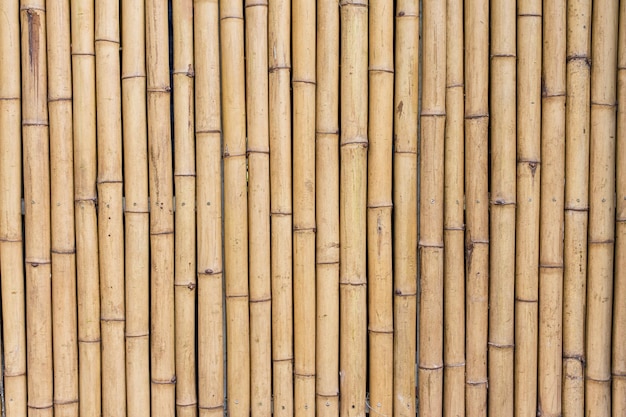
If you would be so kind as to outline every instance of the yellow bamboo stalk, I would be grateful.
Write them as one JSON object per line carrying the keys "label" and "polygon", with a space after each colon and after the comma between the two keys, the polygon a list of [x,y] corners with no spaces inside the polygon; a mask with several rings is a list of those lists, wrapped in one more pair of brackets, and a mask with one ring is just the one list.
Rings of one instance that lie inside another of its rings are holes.
{"label": "yellow bamboo stalk", "polygon": [[368,363],[369,381],[369,406],[374,414],[391,416],[393,411],[393,269],[392,246],[392,192],[393,122],[394,112],[393,93],[394,73],[393,50],[393,25],[394,13],[392,1],[374,0],[369,3],[369,131],[367,207],[368,304],[369,359]]}
{"label": "yellow bamboo stalk", "polygon": [[0,27],[0,132],[0,200],[0,266],[2,305],[3,367],[3,385],[6,417],[25,417],[27,410],[25,287],[24,289],[22,210],[21,206],[22,184],[21,101],[20,38],[19,2],[0,2],[0,13],[3,17],[3,23]]}
{"label": "yellow bamboo stalk", "polygon": [[221,125],[219,59],[219,6],[217,1],[198,1],[194,1],[194,52],[195,74],[195,109],[197,193],[197,220],[198,328],[198,397],[199,415],[203,417],[224,416],[224,342],[222,248],[222,218]]}
{"label": "yellow bamboo stalk", "polygon": [[316,384],[317,400],[316,409],[319,417],[337,417],[339,413],[339,221],[339,125],[338,115],[339,99],[338,93],[339,71],[339,10],[335,0],[319,0],[317,4],[317,17],[318,29],[317,34],[316,145],[316,219],[317,229],[316,260],[317,264],[316,275],[317,312],[316,339]]}
{"label": "yellow bamboo stalk", "polygon": [[614,270],[615,204],[615,172],[616,98],[617,38],[619,6],[618,1],[598,1],[593,4],[592,31],[592,46],[591,95],[590,171],[588,253],[587,318],[586,348],[587,356],[585,382],[585,415],[609,416],[611,412],[611,335],[613,275]]}
{"label": "yellow bamboo stalk", "polygon": [[539,313],[538,414],[553,417],[561,416],[562,344],[563,254],[565,163],[565,118],[566,86],[566,39],[563,35],[566,29],[566,1],[545,1],[544,5],[542,95],[542,124],[541,157],[543,168],[541,179],[540,246],[539,271]]}

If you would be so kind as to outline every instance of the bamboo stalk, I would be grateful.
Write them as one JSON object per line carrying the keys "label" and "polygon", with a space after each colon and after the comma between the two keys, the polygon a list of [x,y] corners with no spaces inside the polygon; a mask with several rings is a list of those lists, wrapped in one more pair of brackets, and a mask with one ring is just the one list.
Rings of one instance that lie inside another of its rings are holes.
{"label": "bamboo stalk", "polygon": [[585,415],[609,416],[611,412],[611,333],[613,274],[614,260],[615,171],[616,98],[617,38],[619,5],[617,1],[598,1],[593,4],[592,31],[592,58],[594,63],[591,73],[591,93],[590,172],[588,252],[587,321],[586,346],[587,357],[585,381]]}
{"label": "bamboo stalk", "polygon": [[194,1],[195,110],[197,191],[197,215],[198,333],[198,389],[199,413],[200,417],[224,416],[224,341],[222,249],[222,210],[221,131],[220,87],[219,64],[219,6],[217,1]]}
{"label": "bamboo stalk", "polygon": [[393,342],[394,338],[393,309],[392,198],[393,119],[394,115],[393,106],[394,63],[393,58],[393,26],[394,12],[392,3],[387,1],[374,0],[370,2],[369,25],[369,129],[367,213],[368,306],[369,359],[368,363],[369,381],[369,406],[373,412],[380,415],[391,416],[393,411]]}
{"label": "bamboo stalk", "polygon": [[541,157],[543,168],[541,179],[539,287],[539,328],[538,413],[552,417],[561,416],[562,346],[563,255],[565,162],[565,114],[566,92],[566,39],[563,35],[566,29],[566,2],[546,1],[544,5],[542,95],[542,124]]}
{"label": "bamboo stalk", "polygon": [[3,17],[3,23],[0,27],[0,129],[1,133],[0,138],[0,177],[0,267],[2,304],[3,368],[4,410],[7,417],[18,417],[25,416],[27,411],[26,346],[26,330],[24,274],[23,269],[23,240],[21,202],[22,181],[21,104],[20,39],[19,2],[0,2],[0,13]]}
{"label": "bamboo stalk", "polygon": [[317,231],[316,254],[317,310],[316,341],[316,372],[317,412],[320,417],[337,417],[339,413],[339,248],[339,124],[338,116],[339,100],[338,92],[339,72],[339,11],[335,0],[319,0],[317,4],[317,17],[318,29],[317,33],[316,146],[316,217]]}

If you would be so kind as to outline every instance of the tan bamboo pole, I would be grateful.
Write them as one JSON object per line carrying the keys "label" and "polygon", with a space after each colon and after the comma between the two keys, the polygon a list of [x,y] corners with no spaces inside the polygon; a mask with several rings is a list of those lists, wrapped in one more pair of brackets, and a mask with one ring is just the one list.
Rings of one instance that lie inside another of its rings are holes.
{"label": "tan bamboo pole", "polygon": [[585,349],[584,345],[586,304],[587,250],[589,151],[590,47],[591,19],[591,1],[586,0],[568,1],[567,18],[567,59],[566,138],[565,155],[566,159],[564,259],[563,310],[563,371],[562,412],[564,417],[582,417],[584,413],[584,375]]}
{"label": "tan bamboo pole", "polygon": [[394,282],[393,286],[394,296],[394,394],[393,412],[396,417],[412,416],[416,413],[415,402],[417,381],[415,374],[416,359],[417,277],[417,189],[418,109],[419,45],[418,41],[419,29],[419,2],[414,0],[397,1],[395,13],[396,34],[395,61],[394,136],[393,168],[394,172],[393,196],[394,212],[394,248],[393,259]]}
{"label": "tan bamboo pole", "polygon": [[199,415],[203,417],[224,416],[224,343],[222,241],[222,209],[221,130],[219,44],[219,5],[217,1],[198,1],[194,1],[194,49],[195,79],[196,184],[197,257],[198,305],[198,354],[197,358]]}
{"label": "tan bamboo pole", "polygon": [[74,223],[73,143],[72,136],[72,85],[70,43],[70,6],[68,1],[47,1],[48,86],[48,94],[50,125],[51,218],[52,302],[54,373],[54,414],[60,416],[78,416],[78,359],[76,297],[76,269]]}
{"label": "tan bamboo pole", "polygon": [[539,284],[539,342],[538,373],[538,414],[553,417],[561,417],[562,344],[563,254],[565,171],[565,118],[566,86],[566,37],[562,35],[566,32],[566,1],[544,1],[542,93],[542,125],[541,156],[543,168],[541,179]]}
{"label": "tan bamboo pole", "polygon": [[181,417],[195,417],[197,413],[196,378],[195,364],[196,358],[196,340],[195,336],[196,324],[196,225],[195,218],[196,196],[194,118],[193,0],[185,0],[172,2],[173,40],[173,88],[174,120],[174,185],[176,197],[175,202],[175,228],[177,232],[175,236],[175,282],[176,386],[176,405],[177,415]]}
{"label": "tan bamboo pole", "polygon": [[444,168],[445,172],[444,203],[444,341],[444,392],[443,416],[448,417],[463,417],[465,413],[465,279],[464,258],[464,100],[464,76],[463,45],[464,39],[463,0],[447,0],[446,47],[447,83],[446,100],[445,155]]}
{"label": "tan bamboo pole", "polygon": [[170,93],[167,1],[149,0],[146,4],[146,45],[148,141],[149,167],[150,223],[151,274],[150,278],[151,362],[151,398],[152,416],[166,416],[173,415],[175,411],[175,380],[174,275],[174,239],[172,153],[170,117]]}
{"label": "tan bamboo pole", "polygon": [[0,27],[0,133],[0,230],[0,266],[2,306],[3,372],[5,411],[7,417],[18,417],[25,416],[27,412],[26,345],[25,289],[24,284],[23,255],[22,208],[21,202],[22,186],[21,98],[20,43],[20,25],[19,2],[0,2],[0,13],[3,17],[3,23]]}
{"label": "tan bamboo pole", "polygon": [[611,412],[611,346],[613,274],[614,270],[615,204],[616,94],[617,40],[619,1],[597,1],[593,4],[592,27],[592,51],[591,90],[590,171],[588,251],[587,319],[586,346],[587,358],[585,380],[585,415],[609,416]]}
{"label": "tan bamboo pole", "polygon": [[317,4],[317,18],[318,28],[317,35],[316,144],[316,219],[317,231],[316,254],[317,310],[316,341],[316,384],[317,400],[316,409],[319,417],[337,417],[339,413],[339,221],[339,87],[339,10],[335,0],[319,0]]}
{"label": "tan bamboo pole", "polygon": [[270,162],[270,178],[271,244],[272,336],[273,386],[273,408],[275,417],[290,417],[294,414],[293,393],[293,354],[292,235],[292,194],[291,99],[290,87],[291,77],[291,27],[290,23],[291,2],[284,0],[269,0],[268,12],[269,118]]}
{"label": "tan bamboo pole", "polygon": [[491,245],[490,259],[489,312],[489,413],[493,415],[506,416],[513,416],[514,342],[515,251],[516,164],[516,12],[515,4],[506,1],[492,2],[491,19],[490,115],[491,153],[490,241]]}
{"label": "tan bamboo pole", "polygon": [[465,25],[466,29],[465,48],[466,87],[465,94],[465,167],[466,225],[465,243],[466,257],[466,393],[465,401],[467,417],[486,415],[487,411],[488,277],[489,250],[488,198],[488,137],[489,109],[488,105],[489,33],[489,6],[487,1],[476,0],[465,3]]}
{"label": "tan bamboo pole", "polygon": [[20,1],[22,64],[22,138],[24,173],[25,231],[26,332],[27,342],[28,394],[28,416],[53,416],[53,382],[51,281],[49,144],[48,127],[47,85],[46,22],[45,1]]}
{"label": "tan bamboo pole", "polygon": [[369,5],[369,128],[367,212],[368,305],[369,358],[368,362],[369,382],[369,406],[373,414],[391,416],[393,411],[393,269],[392,246],[392,190],[393,172],[392,168],[393,148],[393,93],[394,73],[393,50],[393,26],[394,12],[392,3],[384,0],[372,0]]}

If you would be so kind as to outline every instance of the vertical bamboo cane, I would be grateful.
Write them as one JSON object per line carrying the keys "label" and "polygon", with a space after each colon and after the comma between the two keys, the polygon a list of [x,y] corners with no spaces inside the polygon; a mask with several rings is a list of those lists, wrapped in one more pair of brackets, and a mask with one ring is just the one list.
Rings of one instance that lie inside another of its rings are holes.
{"label": "vertical bamboo cane", "polygon": [[121,70],[123,127],[125,214],[125,237],[126,347],[127,412],[129,417],[148,417],[150,413],[149,296],[149,227],[148,174],[146,102],[145,42],[144,0],[122,2],[122,66]]}
{"label": "vertical bamboo cane", "polygon": [[174,242],[172,153],[170,118],[170,94],[167,2],[159,0],[148,0],[146,4],[147,96],[149,171],[151,274],[151,398],[152,414],[156,416],[173,416],[175,412],[175,356],[174,301]]}
{"label": "vertical bamboo cane", "polygon": [[78,360],[76,298],[76,279],[74,217],[73,150],[72,133],[72,87],[70,41],[70,8],[68,0],[47,2],[48,83],[49,87],[48,95],[50,123],[51,216],[52,288],[52,301],[54,372],[54,414],[58,416],[78,416]]}
{"label": "vertical bamboo cane", "polygon": [[372,0],[370,4],[369,23],[369,129],[367,212],[368,266],[369,284],[368,288],[369,376],[369,406],[374,414],[391,416],[393,411],[393,270],[392,245],[392,198],[393,116],[393,93],[394,73],[393,50],[393,2],[382,0]]}
{"label": "vertical bamboo cane", "polygon": [[317,410],[319,417],[337,417],[339,413],[339,383],[338,378],[339,348],[339,165],[338,83],[339,79],[339,11],[336,0],[319,0],[317,4],[317,48],[316,131],[316,212],[317,234],[316,250],[317,312],[316,340]]}
{"label": "vertical bamboo cane", "polygon": [[174,110],[174,184],[176,197],[175,220],[175,283],[176,381],[176,401],[177,415],[181,417],[195,417],[197,413],[196,380],[195,362],[196,358],[195,322],[196,312],[196,248],[195,197],[196,189],[194,119],[193,0],[185,0],[172,2],[173,38],[174,60],[173,64]]}
{"label": "vertical bamboo cane", "polygon": [[233,417],[248,416],[250,408],[250,360],[248,270],[248,241],[247,212],[247,173],[245,107],[244,38],[243,15],[243,2],[232,0],[220,2],[220,49],[222,77],[223,138],[224,190],[224,241],[226,291],[227,349],[227,383],[228,411]]}
{"label": "vertical bamboo cane", "polygon": [[514,342],[515,253],[516,162],[516,116],[515,112],[516,98],[516,13],[515,3],[504,1],[492,2],[491,21],[491,58],[490,87],[491,113],[491,206],[490,217],[491,227],[490,234],[491,250],[490,255],[489,322],[489,414],[501,416],[513,416]]}
{"label": "vertical bamboo cane", "polygon": [[197,250],[198,298],[198,375],[199,417],[224,416],[224,342],[222,248],[222,201],[220,80],[219,55],[219,6],[217,0],[199,1],[194,2],[195,109],[197,190]]}
{"label": "vertical bamboo cane", "polygon": [[3,368],[5,411],[7,417],[18,417],[25,416],[27,412],[25,297],[23,262],[22,211],[21,206],[22,185],[21,108],[20,39],[19,2],[0,2],[0,13],[3,17],[3,23],[0,27],[0,133],[0,211],[0,267],[2,304]]}
{"label": "vertical bamboo cane", "polygon": [[611,332],[614,247],[615,227],[614,221],[615,209],[615,162],[617,37],[619,5],[617,1],[596,1],[593,6],[592,29],[592,58],[594,63],[591,73],[591,99],[590,172],[588,252],[587,323],[586,344],[587,357],[585,383],[585,414],[609,417],[611,413]]}
{"label": "vertical bamboo cane", "polygon": [[584,346],[586,299],[588,198],[589,154],[589,118],[591,1],[586,0],[572,1],[568,1],[567,19],[567,49],[566,154],[565,215],[564,256],[565,262],[563,296],[563,377],[562,412],[564,417],[582,417],[584,413],[584,374],[585,352]]}
{"label": "vertical bamboo cane", "polygon": [[50,205],[49,149],[47,92],[46,17],[44,1],[22,1],[20,5],[21,12],[22,64],[22,133],[24,177],[25,225],[26,315],[28,385],[28,416],[53,416],[53,381],[51,299]]}
{"label": "vertical bamboo cane", "polygon": [[394,212],[394,251],[393,255],[394,287],[394,401],[393,408],[394,416],[406,417],[415,415],[416,378],[415,371],[417,295],[417,209],[418,90],[419,64],[418,58],[419,40],[419,2],[414,0],[397,1],[395,14],[396,32],[395,67],[394,142],[393,168],[394,172],[393,196]]}
{"label": "vertical bamboo cane", "polygon": [[541,187],[539,289],[539,327],[538,414],[553,417],[561,416],[562,332],[563,250],[564,217],[565,151],[566,53],[566,10],[566,1],[544,1],[543,47],[542,126],[541,153],[542,166]]}
{"label": "vertical bamboo cane", "polygon": [[291,70],[290,41],[290,2],[283,0],[270,0],[268,9],[269,118],[270,147],[271,232],[272,314],[272,344],[274,415],[278,417],[291,417],[293,413],[293,327],[292,304],[292,193],[291,131],[290,74]]}
{"label": "vertical bamboo cane", "polygon": [[488,105],[489,35],[489,6],[487,1],[475,0],[466,3],[465,14],[466,37],[465,44],[466,91],[465,112],[465,182],[466,204],[466,343],[466,415],[471,417],[487,414],[487,359],[489,244],[488,203],[488,135],[489,109]]}

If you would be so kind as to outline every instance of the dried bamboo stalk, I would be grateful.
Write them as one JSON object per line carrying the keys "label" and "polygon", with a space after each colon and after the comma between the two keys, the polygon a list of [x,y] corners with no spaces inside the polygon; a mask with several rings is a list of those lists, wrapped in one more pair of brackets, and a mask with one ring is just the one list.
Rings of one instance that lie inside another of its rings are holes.
{"label": "dried bamboo stalk", "polygon": [[369,130],[367,212],[367,235],[368,285],[369,381],[369,406],[375,414],[391,416],[393,411],[393,309],[392,194],[393,123],[394,111],[393,93],[394,73],[393,50],[393,27],[394,11],[391,3],[383,0],[372,0],[369,5]]}
{"label": "dried bamboo stalk", "polygon": [[539,282],[539,338],[538,379],[538,414],[553,417],[561,416],[562,333],[563,257],[565,162],[565,113],[566,91],[566,38],[562,36],[566,29],[566,1],[546,1],[544,5],[542,95],[542,128],[541,151],[542,168],[541,187]]}
{"label": "dried bamboo stalk", "polygon": [[592,57],[594,64],[591,71],[591,92],[590,171],[588,253],[587,320],[586,347],[587,356],[585,382],[585,415],[609,416],[611,412],[611,341],[612,299],[614,263],[615,211],[615,162],[617,41],[619,1],[596,1],[593,6],[592,27]]}

